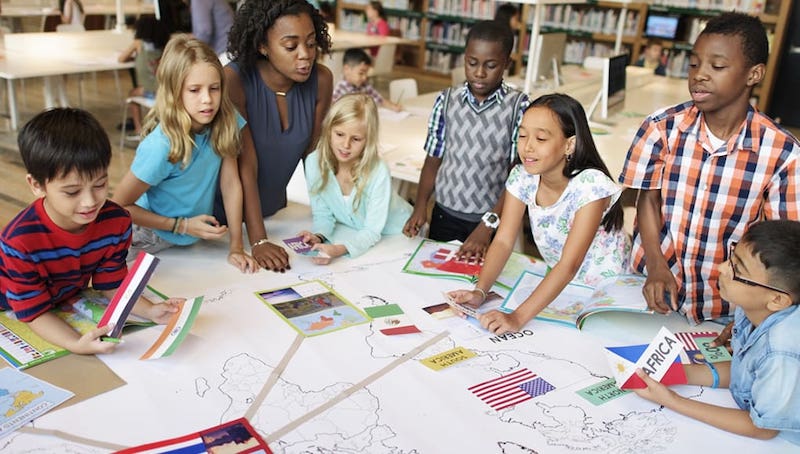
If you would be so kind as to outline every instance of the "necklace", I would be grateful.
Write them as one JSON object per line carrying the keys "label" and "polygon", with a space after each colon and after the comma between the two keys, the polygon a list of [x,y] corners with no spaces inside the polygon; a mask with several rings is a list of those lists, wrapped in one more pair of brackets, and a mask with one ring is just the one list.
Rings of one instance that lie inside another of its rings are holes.
{"label": "necklace", "polygon": [[275,95],[277,96],[286,97],[286,92],[282,91],[274,91]]}

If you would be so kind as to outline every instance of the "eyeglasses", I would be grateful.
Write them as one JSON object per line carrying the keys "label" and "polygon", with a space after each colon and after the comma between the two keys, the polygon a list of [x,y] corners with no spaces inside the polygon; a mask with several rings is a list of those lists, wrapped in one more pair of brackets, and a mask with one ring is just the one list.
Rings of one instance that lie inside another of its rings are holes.
{"label": "eyeglasses", "polygon": [[737,275],[736,267],[733,262],[734,256],[734,250],[738,242],[732,242],[729,248],[729,252],[728,261],[730,265],[732,273],[732,279],[747,285],[760,287],[775,291],[789,295],[787,291],[782,289],[765,284],[756,282],[742,277]]}

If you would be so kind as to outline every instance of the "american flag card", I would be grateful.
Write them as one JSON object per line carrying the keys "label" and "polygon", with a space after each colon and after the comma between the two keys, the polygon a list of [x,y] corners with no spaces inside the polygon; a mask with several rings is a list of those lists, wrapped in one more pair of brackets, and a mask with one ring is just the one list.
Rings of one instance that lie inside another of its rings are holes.
{"label": "american flag card", "polygon": [[[477,384],[468,388],[477,397],[496,411],[508,408],[531,399],[537,395],[544,394],[546,391],[533,395],[521,386],[536,380],[537,375],[526,368],[522,368],[509,374],[498,377],[494,379]],[[541,389],[537,384],[529,388],[535,388],[534,392],[538,392]]]}

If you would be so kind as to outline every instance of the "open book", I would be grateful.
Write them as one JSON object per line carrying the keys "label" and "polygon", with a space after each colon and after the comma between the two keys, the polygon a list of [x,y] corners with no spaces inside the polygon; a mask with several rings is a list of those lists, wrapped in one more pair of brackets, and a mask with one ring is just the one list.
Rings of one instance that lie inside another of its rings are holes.
{"label": "open book", "polygon": [[[475,283],[483,265],[483,261],[455,258],[461,245],[424,239],[417,248],[403,268],[402,272],[428,276],[461,280],[470,283]],[[522,273],[526,271],[544,274],[547,270],[546,264],[542,261],[518,252],[512,252],[504,268],[496,281],[495,285],[507,291],[512,288]]]}
{"label": "open book", "polygon": [[[581,329],[585,321],[589,316],[603,312],[614,311],[645,313],[654,313],[648,307],[641,290],[647,277],[640,275],[620,275],[603,280],[594,288],[573,283],[568,284],[557,298],[538,314],[536,318],[570,325]],[[499,309],[509,314],[523,303],[543,280],[545,275],[526,271],[521,275]]]}
{"label": "open book", "polygon": [[[0,356],[14,367],[23,369],[69,354],[69,351],[62,347],[54,345],[46,341],[33,331],[27,323],[17,320],[14,315],[13,311],[0,312]],[[60,305],[52,311],[81,335],[94,330],[106,310],[109,302],[101,293],[93,290],[84,290],[74,302]],[[125,321],[125,327],[132,326],[152,326],[156,323],[131,314]],[[148,286],[142,296],[153,301],[158,301],[167,297]]]}

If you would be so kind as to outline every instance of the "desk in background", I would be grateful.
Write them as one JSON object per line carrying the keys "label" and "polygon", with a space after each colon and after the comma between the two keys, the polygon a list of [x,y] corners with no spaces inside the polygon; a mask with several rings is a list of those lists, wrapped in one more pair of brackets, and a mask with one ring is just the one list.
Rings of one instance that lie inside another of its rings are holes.
{"label": "desk in background", "polygon": [[[595,129],[593,136],[598,149],[613,177],[618,176],[622,170],[630,144],[638,128],[646,116],[660,108],[684,102],[688,99],[686,80],[654,76],[649,72],[644,75],[641,68],[629,67],[624,111],[611,119],[613,125],[602,125]],[[411,115],[401,116],[387,114],[381,117],[380,136],[381,155],[389,166],[393,177],[406,182],[417,183],[425,155],[423,148],[427,133],[427,120],[438,92],[421,95],[415,98],[405,99],[402,103]],[[586,109],[600,89],[601,77],[597,71],[586,70],[575,66],[565,66],[565,83],[555,91],[566,93],[578,100]],[[551,85],[536,85],[531,96],[532,100],[540,96],[554,91]],[[511,77],[508,81],[515,86],[520,80]]]}
{"label": "desk in background", "polygon": [[[312,265],[310,259],[290,252],[292,269],[283,274],[266,272],[245,276],[226,263],[227,244],[216,240],[163,251],[151,284],[171,296],[206,296],[190,335],[172,356],[146,362],[137,359],[160,334],[160,327],[128,333],[115,353],[100,358],[128,384],[74,405],[48,413],[34,422],[38,430],[54,429],[95,440],[130,446],[191,433],[251,413],[250,421],[277,453],[319,452],[342,453],[481,453],[538,452],[553,453],[742,451],[750,454],[785,452],[792,448],[781,440],[757,441],[729,434],[671,412],[631,394],[595,407],[575,392],[611,376],[602,346],[648,342],[663,324],[675,331],[721,329],[714,323],[692,328],[679,316],[625,316],[588,320],[583,331],[535,320],[516,335],[496,337],[475,329],[465,320],[436,321],[420,308],[442,301],[441,291],[467,287],[466,283],[401,273],[401,268],[420,240],[388,236],[358,259],[339,258],[326,267]],[[297,342],[296,333],[261,302],[253,293],[319,278],[361,308],[396,302],[423,332],[392,337],[381,335],[377,321]],[[526,367],[556,389],[509,409],[495,412],[466,389],[471,386]],[[90,452],[86,447],[54,437],[19,433],[2,440],[9,452]],[[265,222],[272,239],[288,238],[310,225],[309,207],[292,204]],[[440,372],[426,368],[418,360],[457,347],[469,348],[477,356]],[[728,391],[685,386],[676,388],[683,395],[728,406],[735,406]],[[252,411],[249,407],[269,382],[264,403]],[[433,344],[419,354],[405,354],[427,343]]]}
{"label": "desk in background", "polygon": [[8,108],[11,130],[17,130],[19,120],[14,81],[21,79],[133,68],[134,62],[118,63],[118,54],[128,47],[133,40],[133,33],[128,30],[122,32],[108,31],[26,33],[6,34],[5,40],[4,58],[0,59],[0,78],[6,80],[8,91]]}

